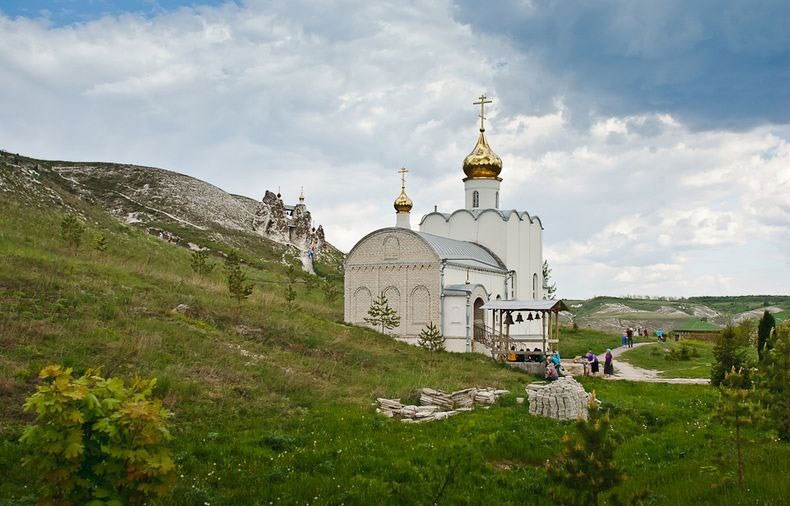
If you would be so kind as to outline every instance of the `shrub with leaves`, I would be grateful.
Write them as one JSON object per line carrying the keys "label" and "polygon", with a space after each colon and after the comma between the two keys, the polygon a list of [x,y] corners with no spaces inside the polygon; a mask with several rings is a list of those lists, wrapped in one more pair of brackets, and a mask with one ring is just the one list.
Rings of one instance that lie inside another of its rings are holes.
{"label": "shrub with leaves", "polygon": [[431,321],[424,329],[422,329],[418,337],[418,345],[432,352],[440,351],[445,349],[445,337],[441,335],[441,333],[436,325]]}
{"label": "shrub with leaves", "polygon": [[578,419],[576,423],[576,434],[564,436],[561,454],[552,457],[546,464],[548,475],[552,481],[551,494],[560,504],[587,505],[599,505],[600,495],[620,483],[625,478],[613,459],[616,446],[611,434],[609,414],[601,412],[594,398],[589,405],[589,420]]}
{"label": "shrub with leaves", "polygon": [[400,317],[395,310],[388,305],[388,300],[382,293],[373,301],[368,311],[368,317],[364,317],[364,321],[373,326],[379,328],[382,334],[387,330],[392,330],[400,325]]}
{"label": "shrub with leaves", "polygon": [[168,492],[175,478],[173,461],[165,443],[171,438],[166,423],[170,415],[151,395],[156,380],[135,379],[128,388],[120,378],[102,378],[97,370],[89,370],[78,378],[72,378],[72,369],[50,364],[38,374],[42,382],[24,404],[24,410],[37,413],[36,423],[26,428],[20,440],[28,451],[22,462],[40,482],[40,504],[106,506],[142,505],[146,498],[162,496]]}
{"label": "shrub with leaves", "polygon": [[208,261],[209,257],[209,252],[205,248],[200,250],[196,250],[192,252],[191,257],[190,264],[193,271],[194,272],[200,275],[207,275],[211,273],[215,267],[215,264]]}
{"label": "shrub with leaves", "polygon": [[93,247],[97,252],[102,253],[106,251],[108,247],[107,239],[104,233],[100,232],[93,236]]}
{"label": "shrub with leaves", "polygon": [[82,236],[84,232],[85,228],[81,221],[73,214],[69,213],[62,218],[61,225],[61,235],[64,241],[71,247],[75,249],[78,249],[82,241]]}
{"label": "shrub with leaves", "polygon": [[237,300],[239,307],[242,301],[250,296],[253,290],[253,285],[246,282],[246,275],[243,271],[240,264],[240,257],[235,250],[229,253],[226,258],[225,267],[228,287],[230,296]]}

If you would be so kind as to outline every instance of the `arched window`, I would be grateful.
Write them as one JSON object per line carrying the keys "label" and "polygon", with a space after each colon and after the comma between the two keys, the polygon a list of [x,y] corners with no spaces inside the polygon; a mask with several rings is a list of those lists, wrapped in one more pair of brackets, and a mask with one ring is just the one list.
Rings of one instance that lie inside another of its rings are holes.
{"label": "arched window", "polygon": [[538,298],[538,277],[537,273],[534,273],[533,276],[533,300],[537,300]]}
{"label": "arched window", "polygon": [[411,312],[412,324],[426,325],[430,320],[431,314],[431,302],[429,290],[424,285],[419,285],[414,288],[411,294]]}
{"label": "arched window", "polygon": [[472,207],[474,208],[478,208],[479,206],[479,192],[477,191],[473,191],[472,198],[473,202],[472,203]]}
{"label": "arched window", "polygon": [[386,299],[389,306],[391,308],[397,313],[400,314],[400,294],[398,288],[391,286],[384,289],[382,293]]}
{"label": "arched window", "polygon": [[399,243],[398,239],[394,236],[390,235],[385,238],[383,242],[383,248],[384,256],[385,260],[397,260],[399,255]]}
{"label": "arched window", "polygon": [[364,318],[367,314],[372,302],[371,292],[365,287],[360,287],[355,291],[353,299],[354,301],[354,322],[358,323],[362,323]]}

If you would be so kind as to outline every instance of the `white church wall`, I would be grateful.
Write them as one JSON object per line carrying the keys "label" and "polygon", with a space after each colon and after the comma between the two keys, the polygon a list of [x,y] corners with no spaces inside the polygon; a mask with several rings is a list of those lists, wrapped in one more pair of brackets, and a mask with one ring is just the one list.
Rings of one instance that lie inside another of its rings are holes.
{"label": "white church wall", "polygon": [[465,338],[466,334],[466,309],[467,299],[465,295],[447,295],[442,298],[443,311],[445,316],[443,323],[443,329],[442,334],[446,339],[457,338],[461,337]]}
{"label": "white church wall", "polygon": [[444,237],[450,237],[449,232],[450,227],[448,222],[444,217],[444,216],[438,213],[431,213],[425,217],[420,225],[420,231]]}
{"label": "white church wall", "polygon": [[[505,275],[493,272],[475,270],[470,268],[468,271],[469,281],[471,285],[479,284],[484,286],[490,291],[489,297],[493,299],[498,295],[505,299],[504,291],[505,285]],[[459,266],[449,265],[445,267],[445,286],[457,284],[462,285],[466,283],[467,275],[467,269]]]}
{"label": "white church wall", "polygon": [[452,215],[449,221],[450,228],[447,237],[462,241],[477,242],[477,224],[474,218],[470,213],[462,211],[463,212],[457,212]]}
{"label": "white church wall", "polygon": [[[420,238],[410,231],[401,229],[384,229],[373,233],[359,242],[346,258],[345,275],[345,295],[344,320],[350,323],[365,325],[364,319],[373,297],[383,292],[388,299],[389,305],[397,310],[401,318],[401,325],[392,332],[399,335],[417,335],[429,321],[439,323],[439,293],[440,289],[438,257]],[[417,302],[411,299],[412,295],[417,297]],[[426,304],[420,303],[427,300]]]}
{"label": "white church wall", "polygon": [[507,250],[509,236],[506,223],[498,212],[491,211],[487,212],[484,211],[478,218],[475,224],[477,238],[476,242],[486,247],[496,254],[506,265]]}

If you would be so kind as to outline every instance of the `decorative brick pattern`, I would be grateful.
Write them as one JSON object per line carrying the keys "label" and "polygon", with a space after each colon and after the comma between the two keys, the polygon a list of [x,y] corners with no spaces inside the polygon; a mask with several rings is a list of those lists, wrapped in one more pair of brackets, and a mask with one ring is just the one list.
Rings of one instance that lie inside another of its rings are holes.
{"label": "decorative brick pattern", "polygon": [[[401,318],[401,325],[392,332],[399,337],[416,337],[429,320],[439,323],[440,262],[438,257],[419,236],[407,229],[390,228],[376,231],[363,238],[350,252],[345,262],[345,306],[344,317],[347,322],[360,325],[367,325],[364,321],[370,302],[357,296],[367,290],[372,297],[384,292],[390,302],[390,306],[397,310]],[[368,307],[361,308],[366,302]]]}

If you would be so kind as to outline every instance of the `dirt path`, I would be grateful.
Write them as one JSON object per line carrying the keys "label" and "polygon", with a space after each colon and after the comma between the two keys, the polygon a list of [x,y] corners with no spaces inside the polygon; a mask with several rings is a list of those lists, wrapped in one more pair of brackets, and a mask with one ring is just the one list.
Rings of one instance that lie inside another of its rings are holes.
{"label": "dirt path", "polygon": [[[664,383],[683,384],[709,384],[710,380],[702,378],[667,378],[659,377],[660,371],[640,368],[623,361],[616,359],[623,353],[629,350],[625,345],[612,349],[614,371],[614,375],[606,379]],[[636,343],[633,348],[655,344],[657,343]],[[598,357],[603,358],[605,352]]]}

